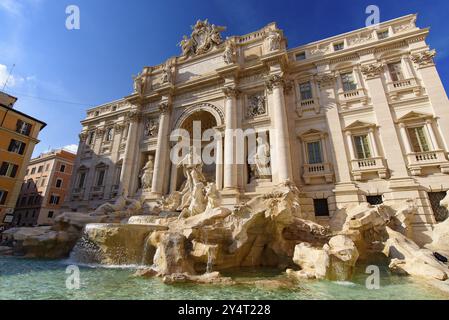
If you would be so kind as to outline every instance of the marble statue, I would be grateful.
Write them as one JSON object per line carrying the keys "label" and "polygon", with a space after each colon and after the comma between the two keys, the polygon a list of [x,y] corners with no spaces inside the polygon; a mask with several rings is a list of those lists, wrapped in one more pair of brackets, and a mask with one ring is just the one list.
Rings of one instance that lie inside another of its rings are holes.
{"label": "marble statue", "polygon": [[255,177],[261,179],[269,178],[271,176],[270,157],[270,147],[268,143],[265,139],[258,137],[257,140],[257,150],[254,156],[254,167]]}
{"label": "marble statue", "polygon": [[267,51],[271,52],[272,51],[279,50],[280,48],[281,38],[280,31],[278,30],[269,30],[267,34],[267,36],[265,40],[266,46]]}
{"label": "marble statue", "polygon": [[221,32],[225,30],[225,27],[218,26],[209,23],[207,19],[203,21],[199,19],[193,27],[192,25],[192,32],[190,38],[184,36],[179,45],[182,49],[182,55],[185,59],[193,55],[198,55],[209,51],[214,47],[219,45],[222,43]]}
{"label": "marble statue", "polygon": [[179,44],[182,50],[182,55],[187,57],[194,53],[194,46],[193,39],[189,39],[185,34],[183,37],[183,39]]}
{"label": "marble statue", "polygon": [[147,162],[141,170],[140,177],[142,189],[150,189],[152,184],[154,165],[154,157],[151,153],[150,155],[149,153]]}
{"label": "marble statue", "polygon": [[211,182],[206,184],[206,193],[207,203],[206,210],[209,209],[213,209],[221,206],[221,196],[218,190],[215,182]]}
{"label": "marble statue", "polygon": [[172,81],[173,72],[171,64],[168,61],[164,66],[162,72],[162,83],[171,83]]}
{"label": "marble statue", "polygon": [[223,55],[224,62],[227,64],[230,64],[235,63],[236,58],[235,45],[232,41],[227,41],[226,43],[226,47],[224,52]]}

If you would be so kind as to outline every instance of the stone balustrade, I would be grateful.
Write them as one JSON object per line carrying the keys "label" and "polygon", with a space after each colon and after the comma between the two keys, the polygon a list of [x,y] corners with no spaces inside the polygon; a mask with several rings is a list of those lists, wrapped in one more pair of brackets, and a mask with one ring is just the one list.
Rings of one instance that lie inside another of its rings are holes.
{"label": "stone balustrade", "polygon": [[355,180],[358,181],[362,180],[362,175],[368,173],[377,173],[381,179],[387,178],[386,177],[387,170],[384,159],[381,157],[371,157],[373,158],[361,159],[355,159],[351,160],[352,170],[353,175]]}

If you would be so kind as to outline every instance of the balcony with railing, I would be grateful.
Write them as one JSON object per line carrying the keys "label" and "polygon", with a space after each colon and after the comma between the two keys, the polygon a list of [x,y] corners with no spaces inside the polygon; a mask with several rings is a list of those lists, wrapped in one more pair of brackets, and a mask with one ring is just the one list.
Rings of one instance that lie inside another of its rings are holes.
{"label": "balcony with railing", "polygon": [[299,117],[302,117],[303,113],[309,111],[315,111],[315,113],[319,113],[320,111],[320,107],[319,102],[317,98],[311,98],[309,99],[299,100],[297,103],[296,111]]}
{"label": "balcony with railing", "polygon": [[73,200],[77,200],[82,199],[84,195],[85,189],[84,187],[77,187],[79,188],[74,188],[72,191],[71,196]]}
{"label": "balcony with railing", "polygon": [[408,91],[413,92],[416,96],[420,96],[422,93],[422,88],[418,82],[415,78],[410,78],[408,79],[400,80],[387,83],[387,88],[388,94],[392,101],[398,100],[399,94],[404,93]]}
{"label": "balcony with railing", "polygon": [[380,179],[384,179],[387,175],[387,168],[384,159],[381,157],[373,157],[371,158],[361,159],[357,159],[351,160],[352,172],[355,180],[358,181],[362,180],[362,175],[370,173],[377,173]]}
{"label": "balcony with railing", "polygon": [[317,179],[324,178],[325,182],[330,184],[333,180],[333,171],[332,167],[330,163],[318,163],[316,164],[304,164],[303,167],[303,178],[306,184],[312,184],[312,179]]}
{"label": "balcony with railing", "polygon": [[360,88],[356,89],[347,91],[343,91],[339,92],[338,97],[340,103],[342,107],[346,107],[349,103],[357,102],[361,102],[363,104],[367,104],[368,100],[367,90],[363,88]]}
{"label": "balcony with railing", "polygon": [[419,152],[415,152],[407,154],[408,166],[410,170],[412,175],[417,176],[421,175],[423,168],[428,167],[439,167],[442,173],[449,173],[449,162],[446,157],[445,150],[435,150],[433,151]]}

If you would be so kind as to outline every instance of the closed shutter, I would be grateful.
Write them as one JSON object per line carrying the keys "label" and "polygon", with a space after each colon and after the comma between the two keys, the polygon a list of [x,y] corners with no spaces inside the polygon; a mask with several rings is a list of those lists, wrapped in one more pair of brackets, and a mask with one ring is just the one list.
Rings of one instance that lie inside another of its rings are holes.
{"label": "closed shutter", "polygon": [[7,172],[9,164],[7,162],[3,162],[0,168],[0,175],[5,176]]}
{"label": "closed shutter", "polygon": [[15,178],[18,170],[18,165],[13,165],[13,167],[11,173],[11,178]]}
{"label": "closed shutter", "polygon": [[27,144],[22,142],[20,146],[19,153],[21,155],[23,155],[25,150],[26,145]]}
{"label": "closed shutter", "polygon": [[6,203],[6,200],[8,193],[7,191],[2,191],[0,194],[0,204],[3,205]]}

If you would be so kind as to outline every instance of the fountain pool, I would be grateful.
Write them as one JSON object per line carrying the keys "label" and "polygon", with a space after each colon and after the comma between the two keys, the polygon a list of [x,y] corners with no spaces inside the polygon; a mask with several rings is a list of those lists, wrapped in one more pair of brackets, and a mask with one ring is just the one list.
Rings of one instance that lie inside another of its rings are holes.
{"label": "fountain pool", "polygon": [[449,299],[447,295],[419,281],[407,277],[392,275],[386,266],[381,266],[380,290],[368,290],[365,286],[365,280],[368,275],[364,273],[365,268],[363,264],[358,265],[356,274],[352,282],[310,281],[305,281],[292,288],[276,288],[269,286],[254,284],[258,280],[276,279],[282,277],[278,270],[265,269],[261,270],[243,269],[243,270],[223,272],[224,275],[246,283],[228,286],[217,285],[182,284],[166,285],[158,278],[151,279],[134,277],[132,276],[137,266],[119,267],[114,268],[108,267],[80,266],[80,290],[67,290],[65,283],[67,278],[66,267],[72,262],[64,260],[35,260],[12,257],[0,257],[0,300],[9,299],[161,299],[165,300],[176,299],[287,299],[301,300],[308,299],[384,299],[388,300],[397,299]]}

